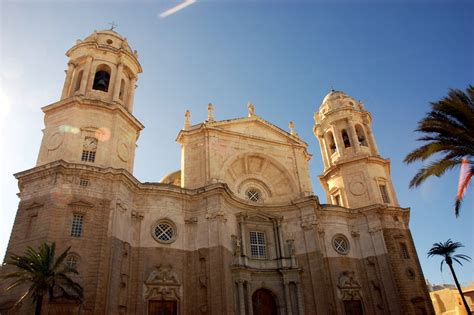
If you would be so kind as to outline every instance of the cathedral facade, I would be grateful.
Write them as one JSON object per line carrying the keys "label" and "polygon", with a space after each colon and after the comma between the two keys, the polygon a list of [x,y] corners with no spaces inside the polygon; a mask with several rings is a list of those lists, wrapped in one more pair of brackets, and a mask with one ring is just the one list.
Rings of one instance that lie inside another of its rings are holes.
{"label": "cathedral facade", "polygon": [[[213,106],[209,104],[207,121],[192,125],[189,112],[176,140],[181,146],[181,169],[166,176],[156,183],[142,183],[133,176],[134,157],[137,139],[144,126],[133,115],[135,85],[141,69],[137,54],[130,47],[127,40],[113,30],[97,31],[75,44],[66,54],[70,60],[60,101],[43,107],[45,127],[36,167],[17,174],[20,202],[7,251],[21,255],[27,246],[36,246],[43,242],[57,242],[57,253],[72,246],[65,263],[79,272],[75,279],[83,286],[85,295],[82,305],[64,301],[43,304],[49,314],[305,314],[434,314],[408,224],[410,208],[400,208],[390,176],[390,162],[380,156],[371,127],[371,116],[361,103],[342,92],[332,91],[324,98],[315,117],[314,133],[320,145],[324,171],[319,179],[325,190],[329,204],[321,204],[313,192],[308,163],[310,156],[306,144],[291,127],[287,132],[258,116],[250,103],[247,117],[218,121],[213,118]],[[6,292],[1,284],[0,309],[5,313],[27,313],[31,304],[12,305],[21,290]]]}

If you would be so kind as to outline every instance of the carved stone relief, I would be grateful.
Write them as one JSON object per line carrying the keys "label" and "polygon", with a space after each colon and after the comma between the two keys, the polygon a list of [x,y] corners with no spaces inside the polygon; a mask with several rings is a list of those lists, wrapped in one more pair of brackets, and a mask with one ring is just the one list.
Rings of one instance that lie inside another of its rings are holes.
{"label": "carved stone relief", "polygon": [[177,279],[177,275],[172,269],[172,265],[161,265],[161,264],[157,266],[151,271],[144,284],[145,288],[144,297],[148,300],[180,300],[181,296],[180,292],[181,286],[180,282]]}
{"label": "carved stone relief", "polygon": [[338,280],[338,286],[341,300],[361,300],[361,287],[359,283],[356,279],[353,271],[348,271],[346,270],[341,273]]}

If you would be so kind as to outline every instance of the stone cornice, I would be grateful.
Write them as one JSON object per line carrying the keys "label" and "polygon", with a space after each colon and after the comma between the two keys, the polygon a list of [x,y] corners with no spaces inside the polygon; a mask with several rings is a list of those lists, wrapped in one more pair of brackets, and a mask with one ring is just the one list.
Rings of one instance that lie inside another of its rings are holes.
{"label": "stone cornice", "polygon": [[345,216],[349,216],[355,214],[363,214],[367,215],[372,214],[385,214],[407,216],[409,218],[410,208],[405,208],[387,205],[385,204],[375,204],[358,208],[347,208],[335,205],[329,204],[321,204],[321,213],[328,214],[328,213],[333,214],[337,214]]}
{"label": "stone cornice", "polygon": [[100,51],[107,51],[112,52],[118,56],[125,55],[130,58],[130,59],[135,65],[137,67],[138,73],[142,73],[143,70],[138,60],[134,54],[130,52],[125,49],[120,48],[116,48],[109,45],[102,45],[96,42],[92,41],[80,41],[82,42],[78,43],[68,50],[65,55],[69,58],[73,51],[83,47],[85,48],[90,47]]}
{"label": "stone cornice", "polygon": [[362,161],[366,163],[372,163],[377,164],[388,167],[388,171],[390,175],[390,159],[385,159],[379,156],[371,156],[365,155],[367,156],[356,156],[352,158],[347,159],[339,160],[334,165],[329,168],[325,170],[323,174],[319,176],[320,180],[332,175],[333,173],[338,171],[339,170],[339,166],[346,165],[344,166],[349,165],[354,163],[358,163]]}
{"label": "stone cornice", "polygon": [[42,107],[42,111],[46,114],[54,111],[60,108],[63,109],[64,107],[85,106],[89,106],[98,108],[103,111],[116,112],[131,124],[136,130],[140,131],[144,129],[144,125],[132,114],[126,110],[123,106],[115,102],[105,102],[101,100],[95,99],[88,99],[84,97],[80,96],[72,96],[46,106]]}
{"label": "stone cornice", "polygon": [[94,174],[103,179],[114,180],[120,180],[138,195],[157,194],[166,194],[185,199],[191,201],[196,198],[205,198],[219,195],[223,197],[225,202],[241,210],[255,210],[256,207],[262,210],[269,211],[298,210],[302,207],[312,205],[317,206],[319,202],[317,196],[312,195],[302,197],[287,203],[257,204],[242,199],[236,196],[225,183],[217,183],[194,189],[188,189],[168,184],[147,182],[142,183],[130,173],[124,169],[106,168],[83,164],[69,163],[63,160],[59,160],[47,164],[35,167],[31,169],[14,174],[15,178],[20,182],[29,181],[60,173],[69,175],[78,172],[86,172],[93,176]]}

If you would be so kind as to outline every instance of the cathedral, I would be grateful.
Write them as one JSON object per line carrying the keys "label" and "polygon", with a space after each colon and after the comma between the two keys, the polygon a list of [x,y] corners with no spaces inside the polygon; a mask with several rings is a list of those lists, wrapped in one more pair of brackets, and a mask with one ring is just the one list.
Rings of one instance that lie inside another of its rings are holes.
{"label": "cathedral", "polygon": [[[391,179],[389,160],[380,155],[371,126],[371,115],[360,102],[340,91],[331,91],[322,101],[318,111],[314,115],[314,134],[320,145],[324,168],[319,180],[325,191],[328,204],[322,204],[313,192],[308,165],[311,155],[291,124],[288,132],[258,116],[253,105],[249,103],[247,117],[222,120],[214,120],[212,103],[208,107],[208,117],[204,122],[192,125],[188,111],[176,140],[181,147],[181,168],[165,176],[158,182],[139,182],[133,174],[136,143],[143,126],[133,114],[136,82],[142,70],[137,54],[120,34],[112,30],[96,31],[67,50],[68,68],[60,100],[43,108],[45,126],[36,166],[16,174],[20,200],[6,255],[23,254],[27,246],[35,247],[44,242],[56,242],[58,253],[72,247],[64,263],[80,273],[73,278],[85,288],[83,303],[65,300],[44,301],[43,311],[48,314],[252,314],[304,315],[310,314],[434,314],[408,224],[411,209],[400,207]],[[0,313],[5,314],[28,314],[34,307],[29,301],[14,305],[22,290],[5,291],[6,281],[0,285]]]}

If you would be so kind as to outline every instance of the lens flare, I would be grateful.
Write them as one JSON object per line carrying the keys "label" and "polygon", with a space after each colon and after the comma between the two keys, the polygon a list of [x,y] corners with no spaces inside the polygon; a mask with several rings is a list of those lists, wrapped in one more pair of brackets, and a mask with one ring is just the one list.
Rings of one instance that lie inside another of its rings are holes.
{"label": "lens flare", "polygon": [[79,128],[68,125],[62,125],[58,128],[60,132],[65,133],[71,133],[76,134],[80,132]]}
{"label": "lens flare", "polygon": [[103,127],[99,128],[98,128],[95,133],[95,136],[99,141],[104,142],[109,140],[111,136],[111,132],[109,128]]}

